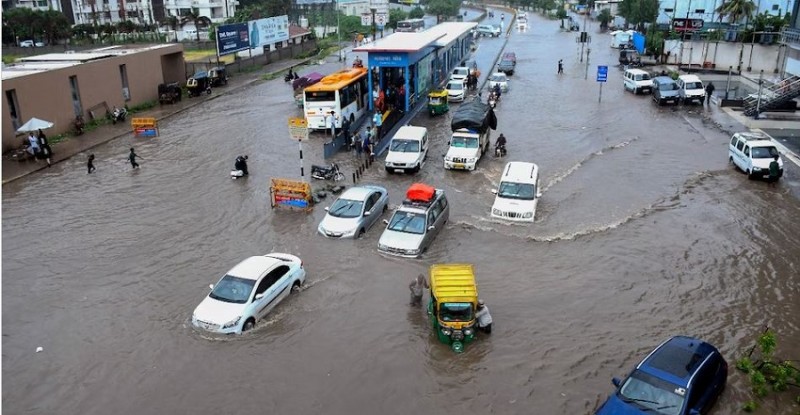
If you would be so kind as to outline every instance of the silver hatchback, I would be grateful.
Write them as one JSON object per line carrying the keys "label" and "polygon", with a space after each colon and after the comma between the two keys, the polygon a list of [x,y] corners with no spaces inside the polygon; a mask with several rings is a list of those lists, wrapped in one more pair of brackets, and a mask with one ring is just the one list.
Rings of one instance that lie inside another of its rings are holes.
{"label": "silver hatchback", "polygon": [[449,217],[449,204],[443,190],[436,189],[435,196],[428,202],[424,202],[405,200],[394,213],[389,221],[383,220],[387,225],[379,241],[378,248],[379,252],[391,255],[413,258],[419,257],[429,248],[436,236],[444,227]]}
{"label": "silver hatchback", "polygon": [[388,209],[388,191],[383,187],[371,185],[354,186],[347,190],[329,207],[324,208],[327,213],[318,226],[318,233],[330,238],[357,238],[361,236],[380,219],[382,213]]}

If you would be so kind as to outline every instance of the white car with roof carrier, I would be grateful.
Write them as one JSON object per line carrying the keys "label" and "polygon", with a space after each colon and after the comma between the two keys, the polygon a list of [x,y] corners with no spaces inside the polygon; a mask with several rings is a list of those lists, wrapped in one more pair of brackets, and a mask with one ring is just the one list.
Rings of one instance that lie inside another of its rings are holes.
{"label": "white car with roof carrier", "polygon": [[406,194],[406,198],[393,214],[390,220],[384,220],[387,226],[380,238],[378,244],[378,252],[385,254],[410,258],[416,258],[425,253],[438,233],[443,229],[449,217],[449,205],[444,190],[417,183],[410,187]]}
{"label": "white car with roof carrier", "polygon": [[748,175],[750,180],[769,176],[769,166],[776,156],[779,167],[778,178],[782,177],[783,173],[783,161],[777,148],[767,135],[761,132],[738,132],[733,135],[729,143],[729,161]]}
{"label": "white car with roof carrier", "polygon": [[427,158],[429,145],[428,132],[427,128],[415,126],[403,126],[398,130],[390,141],[389,148],[385,161],[385,169],[389,174],[394,173],[417,172],[422,168]]}
{"label": "white car with roof carrier", "polygon": [[300,288],[305,281],[306,275],[301,259],[293,255],[282,253],[271,253],[266,255],[249,257],[235,266],[222,277],[216,285],[209,285],[211,291],[201,303],[197,306],[192,315],[192,326],[211,332],[222,334],[235,334],[251,330],[259,320],[263,319],[271,310],[294,290]]}
{"label": "white car with roof carrier", "polygon": [[504,168],[498,188],[492,191],[496,196],[491,211],[492,217],[519,222],[534,222],[535,214],[539,196],[539,169],[536,164],[525,162],[508,162]]}

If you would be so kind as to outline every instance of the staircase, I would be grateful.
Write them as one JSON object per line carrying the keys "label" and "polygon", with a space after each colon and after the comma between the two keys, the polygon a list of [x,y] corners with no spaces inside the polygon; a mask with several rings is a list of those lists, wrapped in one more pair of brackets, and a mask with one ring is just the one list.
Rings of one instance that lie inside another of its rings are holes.
{"label": "staircase", "polygon": [[771,85],[761,87],[761,99],[759,104],[758,99],[758,93],[748,96],[744,101],[744,114],[747,116],[757,116],[757,114],[777,108],[800,95],[800,77],[796,76],[791,76]]}

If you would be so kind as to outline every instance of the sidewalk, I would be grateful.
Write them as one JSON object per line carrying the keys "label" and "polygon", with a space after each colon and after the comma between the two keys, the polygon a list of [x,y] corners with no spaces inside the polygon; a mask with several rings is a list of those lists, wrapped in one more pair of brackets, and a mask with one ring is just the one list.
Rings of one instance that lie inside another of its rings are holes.
{"label": "sidewalk", "polygon": [[[258,72],[246,73],[230,78],[227,86],[213,89],[211,94],[193,98],[183,97],[179,103],[162,105],[134,114],[129,114],[127,122],[108,125],[104,125],[78,136],[70,137],[61,142],[52,145],[53,155],[51,160],[53,164],[63,161],[75,155],[112,140],[132,133],[130,118],[137,117],[152,117],[160,121],[219,97],[236,92],[253,84],[260,81],[263,75],[283,73],[292,67],[314,61],[317,57],[303,59],[294,59],[276,62],[265,65]],[[44,160],[32,161],[19,161],[12,159],[8,156],[2,156],[2,183],[5,184],[40,170],[48,168]]]}

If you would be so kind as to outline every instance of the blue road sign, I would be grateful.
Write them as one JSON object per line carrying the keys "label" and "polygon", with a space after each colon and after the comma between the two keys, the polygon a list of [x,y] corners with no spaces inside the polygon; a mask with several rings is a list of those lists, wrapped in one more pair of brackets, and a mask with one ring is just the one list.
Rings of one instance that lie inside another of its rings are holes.
{"label": "blue road sign", "polygon": [[597,82],[605,82],[607,81],[608,71],[608,66],[598,66],[597,69]]}

